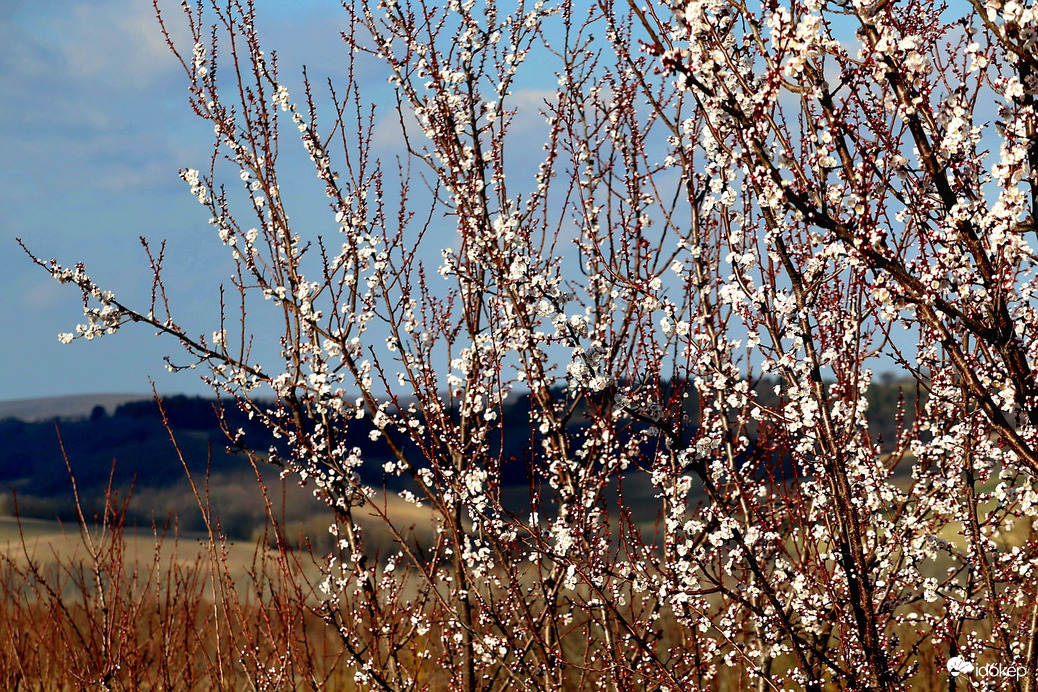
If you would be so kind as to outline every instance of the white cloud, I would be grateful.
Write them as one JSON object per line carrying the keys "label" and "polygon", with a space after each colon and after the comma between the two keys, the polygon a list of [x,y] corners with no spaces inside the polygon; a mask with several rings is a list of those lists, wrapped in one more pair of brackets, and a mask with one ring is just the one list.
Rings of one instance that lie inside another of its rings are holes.
{"label": "white cloud", "polygon": [[12,75],[66,84],[102,84],[107,89],[143,90],[174,73],[178,66],[162,37],[150,3],[140,0],[103,0],[90,2],[24,4],[5,17],[3,33],[8,54],[4,59],[5,67]]}
{"label": "white cloud", "polygon": [[54,20],[53,27],[63,39],[59,46],[72,77],[86,80],[101,79],[108,85],[139,89],[147,87],[179,67],[166,45],[150,4],[139,0],[111,0],[101,3],[82,3]]}

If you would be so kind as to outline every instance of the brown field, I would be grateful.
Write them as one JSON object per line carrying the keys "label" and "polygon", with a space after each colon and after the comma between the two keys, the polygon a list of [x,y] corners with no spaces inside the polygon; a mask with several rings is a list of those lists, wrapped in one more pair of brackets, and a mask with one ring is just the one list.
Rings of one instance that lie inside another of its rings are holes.
{"label": "brown field", "polygon": [[[338,633],[321,616],[321,557],[305,549],[277,549],[271,528],[257,530],[253,540],[231,541],[203,533],[126,527],[117,508],[110,506],[102,522],[84,526],[38,519],[0,518],[0,618],[5,636],[0,639],[0,690],[209,690],[354,689],[353,670],[346,662]],[[306,545],[314,531],[313,544],[327,543],[329,519],[312,512],[288,525],[284,545]],[[431,531],[430,514],[392,495],[381,498],[380,506],[403,529],[416,525]],[[375,548],[382,556],[394,551],[394,538],[380,529],[381,519],[362,519]]]}
{"label": "brown field", "polygon": [[[318,505],[303,503],[309,492],[294,486],[278,487],[271,498],[272,514],[284,519],[282,541],[275,540],[261,491],[238,478],[212,478],[209,487],[212,502],[239,513],[237,521],[256,527],[250,539],[230,540],[205,532],[164,528],[126,527],[120,508],[111,504],[99,523],[71,523],[0,516],[0,618],[5,636],[0,638],[0,690],[204,690],[359,689],[353,681],[354,671],[336,629],[326,622],[320,592],[322,551],[327,551],[329,518]],[[435,534],[434,512],[408,504],[392,493],[379,496],[376,504],[406,538],[428,546]],[[356,510],[373,559],[382,559],[400,550],[396,539],[370,510]],[[912,685],[913,690],[946,690],[946,674],[922,640]],[[644,501],[640,525],[651,533],[651,489],[632,481],[623,488],[627,502]],[[713,681],[719,690],[740,689],[749,682],[741,669],[721,667]],[[430,660],[416,677],[423,689],[446,689],[442,671]],[[665,616],[660,635],[666,647],[682,646],[682,630]],[[563,657],[579,661],[586,653],[582,647],[604,645],[586,640],[564,642]],[[999,538],[1010,546],[1031,535],[1030,526],[1020,526]],[[160,494],[143,494],[126,505],[162,506]],[[179,491],[164,498],[181,508],[193,500]],[[951,524],[941,536],[956,545],[964,541]],[[419,647],[437,650],[434,630]],[[906,642],[918,639],[919,633],[907,628],[900,633]],[[948,568],[939,561],[930,567],[937,575]],[[793,663],[779,658],[776,667]]]}

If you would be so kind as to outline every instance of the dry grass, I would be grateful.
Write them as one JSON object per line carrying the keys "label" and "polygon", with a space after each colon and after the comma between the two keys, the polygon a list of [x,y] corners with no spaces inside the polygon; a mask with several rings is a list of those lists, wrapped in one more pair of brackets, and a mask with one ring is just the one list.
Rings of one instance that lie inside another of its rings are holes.
{"label": "dry grass", "polygon": [[[233,543],[207,535],[125,530],[117,508],[111,506],[102,524],[71,527],[40,520],[0,519],[0,617],[5,635],[0,641],[0,690],[253,690],[358,689],[337,631],[325,621],[316,584],[321,575],[316,560],[305,552],[270,548],[271,540]],[[947,689],[947,674],[923,644],[911,689],[934,692]],[[747,689],[754,683],[743,669],[721,665],[700,682],[705,689]],[[423,666],[414,661],[418,688],[437,690],[448,684],[434,658]],[[566,640],[562,656],[578,663],[604,642],[586,638]],[[660,634],[668,649],[689,646],[684,632],[668,617],[662,618]],[[418,524],[429,517],[390,495],[384,505],[399,509],[398,521]],[[437,650],[435,629],[415,648]],[[903,632],[902,642],[917,640],[920,633]],[[576,630],[585,615],[574,613]],[[793,663],[778,658],[776,669]],[[573,678],[572,687],[588,683]],[[842,689],[831,682],[825,689]]]}
{"label": "dry grass", "polygon": [[[0,517],[0,620],[4,634],[0,641],[0,690],[213,690],[356,689],[338,630],[326,622],[319,584],[323,558],[300,546],[327,543],[329,519],[310,511],[285,525],[262,520],[251,541],[229,541],[218,529],[220,521],[213,513],[207,532],[180,532],[174,523],[142,529],[126,523],[130,501],[109,490],[103,514],[90,521],[80,512],[79,523]],[[414,526],[416,537],[431,529],[430,514],[390,494],[379,503],[399,527]],[[380,556],[393,552],[393,538],[384,532],[381,519],[361,517]],[[252,485],[258,498],[267,492]]]}
{"label": "dry grass", "polygon": [[[256,690],[355,689],[354,668],[336,626],[329,624],[319,588],[323,559],[298,546],[319,545],[328,540],[328,518],[312,513],[271,512],[291,521],[269,521],[248,541],[227,541],[214,514],[206,532],[179,531],[175,524],[144,529],[127,526],[129,499],[121,500],[110,490],[102,516],[70,525],[52,521],[0,517],[0,622],[5,636],[0,638],[0,690]],[[563,689],[585,689],[600,671],[605,645],[591,614],[575,609],[566,614],[559,654],[569,664]],[[400,663],[412,670],[417,689],[449,689],[439,630],[434,628],[400,650]],[[427,546],[432,539],[435,521],[432,510],[415,507],[393,494],[383,494],[375,503],[401,534]],[[919,645],[911,689],[926,692],[947,689],[948,675],[927,642],[931,634],[923,628],[898,631],[903,646]],[[749,689],[755,683],[741,667],[707,660],[699,684],[702,689],[730,690]],[[374,558],[384,558],[399,549],[383,518],[369,509],[356,513]],[[664,615],[657,623],[662,650],[687,651],[696,644],[663,608]],[[631,608],[654,609],[652,597],[631,595]],[[407,620],[408,612],[387,601],[383,615]],[[518,575],[523,592],[534,590],[537,572]],[[290,491],[280,490],[281,502],[299,508]],[[632,484],[624,489],[626,498],[646,493]],[[397,606],[413,604],[411,592],[402,592]],[[373,650],[388,645],[376,638],[364,637]],[[775,659],[774,671],[793,665],[792,660]],[[256,498],[268,497],[264,487],[251,486]],[[421,661],[414,653],[428,650],[430,657]],[[507,675],[489,673],[507,685]],[[1005,536],[1010,544],[1025,536]],[[1016,530],[1031,536],[1029,525]],[[831,680],[825,689],[842,689]],[[492,596],[485,584],[475,588]],[[237,493],[246,490],[236,479]],[[935,564],[936,574],[948,566]]]}
{"label": "dry grass", "polygon": [[102,524],[65,528],[54,522],[5,520],[0,526],[0,616],[6,635],[0,643],[0,688],[10,690],[145,689],[208,690],[349,688],[350,673],[342,664],[337,635],[316,612],[315,563],[303,554],[230,543],[216,537],[180,536],[172,529],[127,534],[119,509],[110,503]]}

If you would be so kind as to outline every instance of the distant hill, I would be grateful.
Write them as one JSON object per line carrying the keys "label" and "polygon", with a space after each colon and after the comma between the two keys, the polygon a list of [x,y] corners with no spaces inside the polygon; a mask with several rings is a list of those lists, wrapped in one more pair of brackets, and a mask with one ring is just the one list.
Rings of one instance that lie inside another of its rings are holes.
{"label": "distant hill", "polygon": [[15,418],[25,422],[35,422],[59,419],[66,420],[88,417],[96,406],[102,406],[109,415],[120,405],[132,401],[150,399],[150,395],[137,393],[139,394],[90,394],[37,398],[0,401],[0,419]]}
{"label": "distant hill", "polygon": [[[71,486],[58,438],[59,433],[81,491],[103,490],[116,463],[113,480],[117,487],[128,486],[132,481],[143,487],[162,487],[184,479],[184,469],[162,421],[158,405],[151,399],[124,401],[109,413],[98,398],[94,398],[86,416],[29,420],[13,417],[0,419],[0,488],[11,487],[26,495],[53,497],[71,491]],[[198,397],[174,396],[163,398],[163,408],[185,462],[194,474],[238,472],[251,469],[244,456],[227,450],[228,441],[220,426],[215,400]],[[371,425],[366,421],[354,421],[350,427],[349,446],[358,446],[372,463],[360,472],[364,483],[382,483],[382,465],[390,455],[383,442],[370,440]],[[284,447],[259,420],[252,420],[232,405],[224,411],[226,423],[233,430],[241,429],[251,449],[266,450],[273,446]],[[36,407],[38,417],[45,408]]]}
{"label": "distant hill", "polygon": [[[58,437],[60,433],[86,516],[95,515],[102,510],[109,479],[120,498],[134,488],[134,498],[129,507],[130,518],[147,526],[154,519],[161,523],[170,512],[178,512],[181,529],[201,530],[200,517],[181,462],[166,431],[156,401],[141,395],[96,395],[69,398],[68,403],[49,398],[5,403],[0,416],[0,515],[13,514],[16,504],[20,516],[74,521],[76,515],[72,484]],[[215,512],[221,516],[223,528],[234,538],[249,537],[255,526],[264,524],[265,507],[255,487],[256,475],[244,456],[227,451],[227,440],[219,425],[214,399],[174,396],[163,398],[163,406],[185,462],[198,483],[208,482]],[[266,427],[232,407],[225,414],[231,429],[243,429],[253,449],[268,449],[275,441]],[[298,511],[308,515],[319,509],[308,490],[297,489],[292,499]],[[277,469],[262,468],[268,483],[277,483]],[[368,449],[374,444],[366,436],[367,430],[358,425]]]}
{"label": "distant hill", "polygon": [[[97,511],[102,505],[109,478],[122,495],[135,483],[137,517],[142,520],[176,509],[191,509],[194,499],[187,486],[183,467],[171,443],[154,400],[139,395],[110,394],[0,402],[0,516],[12,512],[15,491],[22,516],[73,518],[72,487],[54,428],[57,423],[86,510]],[[226,437],[219,426],[213,398],[175,396],[163,398],[163,405],[186,463],[196,479],[209,474],[214,486],[222,484],[224,518],[246,502],[237,495],[255,495],[255,474],[244,456],[228,452]],[[500,465],[499,474],[502,489],[512,489],[525,498],[531,472],[544,480],[543,450],[531,421],[529,396],[521,395],[509,400],[500,418],[502,426],[486,439]],[[884,378],[869,389],[871,433],[888,447],[897,435],[896,419],[899,401],[904,397],[906,423],[914,417],[915,391],[907,382]],[[409,486],[408,478],[384,475],[383,465],[392,455],[382,439],[371,440],[372,425],[365,419],[349,423],[346,448],[359,447],[365,463],[357,470],[363,484],[396,492]],[[225,412],[230,429],[242,429],[250,448],[264,450],[281,443],[261,424],[232,407]],[[410,441],[397,440],[407,457],[423,465],[427,454],[450,454],[443,440],[428,440],[424,451]],[[575,407],[566,426],[573,432],[574,445],[582,444],[580,430],[589,425],[584,405]],[[778,405],[773,382],[764,382],[757,392],[765,406]],[[264,511],[262,503],[240,511],[239,525],[247,527]],[[644,424],[628,420],[619,434],[622,439],[644,428]],[[652,459],[660,438],[652,438],[641,445],[645,459]],[[785,462],[775,455],[768,457],[767,468],[784,468]],[[269,466],[267,476],[277,479],[277,469]],[[686,440],[695,435],[695,430],[688,430]],[[685,411],[694,420],[694,410]]]}

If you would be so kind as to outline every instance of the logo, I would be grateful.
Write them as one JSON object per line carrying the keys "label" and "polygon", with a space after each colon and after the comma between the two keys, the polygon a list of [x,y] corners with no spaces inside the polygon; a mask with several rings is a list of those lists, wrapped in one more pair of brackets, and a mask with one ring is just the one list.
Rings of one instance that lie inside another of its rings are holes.
{"label": "logo", "polygon": [[971,662],[959,656],[953,656],[947,662],[947,668],[952,677],[956,677],[961,674],[968,674],[974,671],[975,667]]}
{"label": "logo", "polygon": [[1011,677],[1019,680],[1027,673],[1024,665],[1011,665],[1007,666],[996,663],[986,664],[976,668],[972,662],[960,656],[953,656],[947,662],[947,669],[950,675],[954,678],[961,674],[968,675],[975,672],[977,676],[982,678],[993,677]]}

